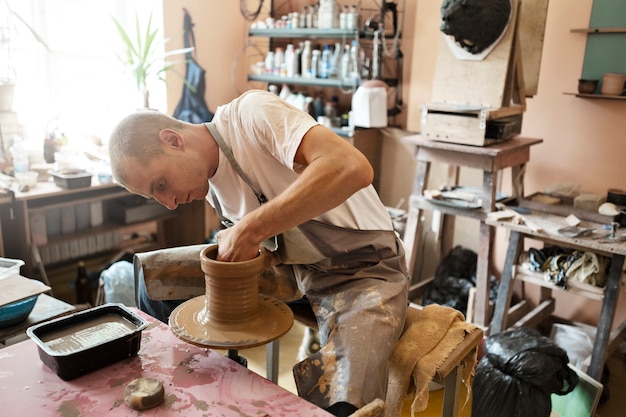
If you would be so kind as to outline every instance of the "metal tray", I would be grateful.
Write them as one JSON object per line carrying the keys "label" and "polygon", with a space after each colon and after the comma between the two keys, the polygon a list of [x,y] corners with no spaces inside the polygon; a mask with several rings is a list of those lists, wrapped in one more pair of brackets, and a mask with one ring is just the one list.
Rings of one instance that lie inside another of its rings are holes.
{"label": "metal tray", "polygon": [[106,366],[123,359],[136,355],[140,347],[142,330],[149,324],[143,319],[129,310],[122,304],[109,303],[46,322],[32,326],[27,329],[27,334],[38,346],[39,356],[43,363],[64,380],[70,380]]}

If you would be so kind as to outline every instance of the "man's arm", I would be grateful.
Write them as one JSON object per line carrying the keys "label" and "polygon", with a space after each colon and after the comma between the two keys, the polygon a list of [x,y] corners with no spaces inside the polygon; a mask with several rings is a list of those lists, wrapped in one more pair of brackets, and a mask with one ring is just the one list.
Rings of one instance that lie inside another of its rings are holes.
{"label": "man's arm", "polygon": [[262,241],[307,221],[336,207],[357,191],[371,184],[373,180],[373,170],[367,158],[353,146],[324,126],[316,125],[305,134],[295,156],[295,162],[306,167],[298,178],[286,191],[242,218],[235,226],[220,232],[219,260],[232,261],[249,259],[255,256]]}

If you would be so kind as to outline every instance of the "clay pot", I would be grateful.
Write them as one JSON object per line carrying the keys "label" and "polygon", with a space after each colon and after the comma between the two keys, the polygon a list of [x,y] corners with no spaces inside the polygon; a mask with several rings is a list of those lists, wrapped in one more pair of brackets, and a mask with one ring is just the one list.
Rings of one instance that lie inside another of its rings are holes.
{"label": "clay pot", "polygon": [[260,274],[270,265],[270,257],[263,252],[253,259],[241,262],[229,262],[217,261],[218,245],[210,245],[200,252],[200,264],[205,280],[205,294],[185,301],[172,311],[169,318],[170,328],[177,337],[195,345],[218,349],[243,349],[263,345],[286,334],[293,325],[294,317],[289,307],[278,299],[259,293]]}
{"label": "clay pot", "polygon": [[579,79],[578,84],[578,92],[581,94],[594,94],[596,91],[598,84],[599,81],[596,79]]}
{"label": "clay pot", "polygon": [[238,323],[248,322],[257,315],[259,303],[258,291],[260,274],[266,267],[266,255],[262,252],[255,258],[249,261],[235,262],[217,261],[218,245],[211,245],[201,251],[200,258],[201,268],[205,275],[205,307],[199,318],[201,322],[227,325]]}

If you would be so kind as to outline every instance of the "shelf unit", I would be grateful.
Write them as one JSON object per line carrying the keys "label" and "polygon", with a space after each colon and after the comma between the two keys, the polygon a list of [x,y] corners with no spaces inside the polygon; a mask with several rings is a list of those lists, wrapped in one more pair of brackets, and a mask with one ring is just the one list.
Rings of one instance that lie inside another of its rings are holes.
{"label": "shelf unit", "polygon": [[[20,271],[22,275],[40,280],[51,286],[54,296],[68,302],[74,302],[72,284],[78,260],[85,260],[90,272],[94,272],[117,260],[128,251],[132,253],[181,244],[201,243],[206,235],[203,225],[205,219],[192,219],[196,213],[190,207],[180,207],[176,211],[162,210],[153,210],[155,203],[149,202],[138,206],[140,211],[146,206],[145,216],[139,216],[136,221],[120,219],[117,208],[119,204],[134,196],[117,184],[95,184],[91,186],[71,189],[64,189],[49,181],[39,182],[30,192],[15,192],[15,197],[2,199],[0,203],[0,217],[2,221],[2,240],[4,244],[4,256],[24,260],[25,264]],[[63,227],[70,224],[73,217],[74,227]],[[190,223],[178,224],[179,220]],[[178,216],[183,209],[185,215]]]}
{"label": "shelf unit", "polygon": [[[626,73],[626,10],[624,2],[609,0],[593,0],[590,18],[587,27],[570,29],[570,33],[582,34],[586,37],[586,41],[583,64],[580,78],[600,80],[597,92],[601,91],[603,75],[607,73]],[[572,93],[576,97],[586,99],[619,100],[626,100],[626,96],[611,96],[599,94],[580,94]]]}
{"label": "shelf unit", "polygon": [[[556,289],[602,303],[589,367],[587,373],[596,380],[600,380],[606,357],[615,349],[626,333],[626,320],[613,329],[613,323],[620,289],[626,251],[624,240],[612,240],[603,235],[601,224],[585,221],[581,227],[588,227],[600,231],[589,236],[577,237],[567,237],[557,232],[564,224],[562,216],[535,211],[524,215],[527,220],[538,226],[536,231],[526,225],[504,220],[487,219],[486,223],[491,226],[501,227],[509,232],[509,241],[495,308],[493,320],[491,326],[492,334],[498,333],[510,327],[535,326],[551,316],[555,309],[555,300],[552,296],[552,291]],[[611,258],[610,268],[608,272],[605,286],[601,288],[578,283],[570,283],[565,290],[545,282],[542,275],[525,269],[520,263],[520,256],[524,247],[525,239],[542,242],[546,245],[556,246],[591,252]],[[541,298],[536,307],[511,323],[512,315],[510,306],[515,280],[539,286]]]}
{"label": "shelf unit", "polygon": [[[374,36],[374,29],[368,29],[364,27],[351,29],[335,28],[322,29],[318,28],[249,28],[248,33],[248,38],[268,38],[268,50],[273,50],[277,46],[285,46],[289,40],[303,39],[316,40],[333,40],[339,42],[343,48],[345,44],[355,40],[359,42],[359,47],[363,50],[372,50],[368,55],[373,55],[374,43],[370,42]],[[250,82],[259,82],[278,85],[283,84],[302,87],[315,87],[324,89],[331,88],[341,91],[343,96],[350,95],[357,89],[359,81],[344,80],[339,78],[325,78],[285,77],[263,74],[249,74],[246,79]],[[396,103],[396,108],[392,109],[392,116],[400,112],[402,103],[401,94],[399,87],[400,82],[402,61],[401,60],[402,53],[398,50],[396,56],[390,58],[383,53],[389,41],[384,38],[381,30],[378,30],[381,36],[377,64],[380,69],[380,79],[386,82],[391,89],[395,89]],[[364,12],[375,12],[384,17],[391,11],[394,17],[394,27],[397,23],[398,17],[403,13],[394,2],[383,2],[381,6],[375,5],[376,9],[367,9],[360,0],[358,4],[361,11],[361,19],[365,21]],[[395,68],[393,72],[385,64],[391,58],[395,64]],[[271,2],[270,13],[275,13],[274,2]],[[344,99],[339,102],[346,106]]]}
{"label": "shelf unit", "polygon": [[[570,29],[570,33],[576,33],[589,35],[616,34],[626,34],[626,27],[590,27],[588,28],[576,28]],[[588,99],[592,99],[613,100],[622,101],[626,100],[626,96],[608,95],[597,93],[589,94],[566,92],[565,91],[564,95],[572,95],[578,98]]]}

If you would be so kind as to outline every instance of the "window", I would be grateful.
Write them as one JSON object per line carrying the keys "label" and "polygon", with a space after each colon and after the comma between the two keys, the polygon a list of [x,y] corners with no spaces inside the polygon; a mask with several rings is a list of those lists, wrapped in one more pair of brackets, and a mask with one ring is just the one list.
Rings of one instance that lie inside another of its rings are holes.
{"label": "window", "polygon": [[[106,141],[111,128],[119,119],[142,106],[143,101],[135,85],[133,77],[115,55],[123,50],[121,39],[111,17],[115,17],[129,32],[134,34],[135,16],[139,17],[140,27],[145,27],[151,12],[153,27],[159,28],[159,34],[163,35],[162,24],[162,0],[4,0],[45,40],[49,50],[36,41],[27,28],[16,19],[12,19],[11,44],[11,56],[17,77],[17,84],[14,108],[24,132],[24,138],[30,149],[42,149],[45,135],[55,132],[66,135],[69,146],[78,148],[95,138]],[[150,87],[150,106],[165,111],[165,84],[156,79]]]}

